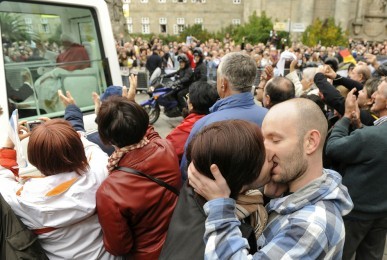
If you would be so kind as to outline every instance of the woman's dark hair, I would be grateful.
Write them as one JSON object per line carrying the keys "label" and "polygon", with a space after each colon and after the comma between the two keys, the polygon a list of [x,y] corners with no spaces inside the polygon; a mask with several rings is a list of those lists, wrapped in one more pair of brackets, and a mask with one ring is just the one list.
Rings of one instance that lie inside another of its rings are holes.
{"label": "woman's dark hair", "polygon": [[236,199],[244,186],[251,184],[258,178],[265,159],[265,151],[262,134],[260,129],[257,125],[247,121],[239,120],[227,120],[214,123],[206,127],[197,134],[188,145],[187,152],[187,156],[188,162],[193,162],[197,170],[208,177],[213,178],[210,169],[211,164],[217,164],[231,191],[230,197]]}
{"label": "woman's dark hair", "polygon": [[189,88],[189,102],[192,104],[193,108],[191,112],[193,112],[199,114],[206,115],[210,113],[209,108],[213,106],[213,105],[219,98],[219,96],[215,85],[204,81],[197,81],[192,84]]}
{"label": "woman's dark hair", "polygon": [[29,139],[27,150],[28,152],[28,160],[43,174],[47,176],[65,172],[70,172],[74,171],[79,174],[85,173],[89,165],[85,154],[82,142],[77,132],[72,127],[70,123],[62,119],[53,119],[34,128]]}
{"label": "woman's dark hair", "polygon": [[104,144],[111,144],[120,148],[137,143],[144,137],[149,124],[149,117],[145,110],[138,104],[125,98],[117,96],[110,96],[104,103],[103,101],[96,119],[96,123],[98,124],[98,131],[101,139]]}

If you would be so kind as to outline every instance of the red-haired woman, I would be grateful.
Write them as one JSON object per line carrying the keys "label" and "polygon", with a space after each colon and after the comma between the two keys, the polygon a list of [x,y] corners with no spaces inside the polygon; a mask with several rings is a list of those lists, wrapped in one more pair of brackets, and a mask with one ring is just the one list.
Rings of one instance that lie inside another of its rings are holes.
{"label": "red-haired woman", "polygon": [[36,127],[31,133],[28,145],[28,159],[43,175],[38,178],[34,177],[18,182],[16,164],[16,153],[13,149],[13,143],[9,140],[5,143],[6,148],[0,150],[1,165],[7,169],[0,169],[0,193],[26,226],[37,234],[41,245],[50,259],[117,259],[106,251],[103,245],[102,232],[96,212],[96,191],[107,175],[106,165],[108,156],[96,145],[88,141],[77,133],[68,122],[60,119],[54,119],[46,122]]}

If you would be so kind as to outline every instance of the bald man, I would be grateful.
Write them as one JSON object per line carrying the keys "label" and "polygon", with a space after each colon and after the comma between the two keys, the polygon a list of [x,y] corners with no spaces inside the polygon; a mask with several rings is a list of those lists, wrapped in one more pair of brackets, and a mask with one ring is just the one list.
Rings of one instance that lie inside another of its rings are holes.
{"label": "bald man", "polygon": [[[300,98],[286,101],[278,104],[271,108],[263,121],[262,130],[268,162],[271,164],[271,182],[265,188],[265,193],[273,194],[272,190],[281,187],[286,187],[286,191],[282,197],[274,199],[266,206],[269,216],[268,223],[262,235],[257,242],[260,250],[253,255],[253,259],[341,259],[344,242],[345,232],[342,216],[347,214],[353,209],[353,204],[346,188],[341,183],[341,178],[339,174],[333,171],[323,169],[322,162],[323,145],[327,134],[327,122],[320,108],[312,101]],[[197,172],[191,163],[189,170],[189,181],[196,191],[209,201],[203,206],[207,215],[205,239],[206,244],[205,259],[248,259],[248,242],[242,238],[238,227],[240,223],[235,216],[235,201],[229,198],[229,189],[226,183],[219,173],[216,167],[212,168],[215,180],[209,179]]]}

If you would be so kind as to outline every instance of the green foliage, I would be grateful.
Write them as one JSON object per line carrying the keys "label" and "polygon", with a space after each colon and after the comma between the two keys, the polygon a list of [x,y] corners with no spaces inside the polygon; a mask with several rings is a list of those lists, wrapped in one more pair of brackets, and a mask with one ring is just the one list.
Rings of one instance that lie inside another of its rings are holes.
{"label": "green foliage", "polygon": [[317,18],[312,24],[308,26],[304,33],[302,35],[302,42],[306,45],[310,46],[314,46],[320,43],[322,46],[341,45],[345,45],[347,41],[347,34],[342,31],[341,27],[336,25],[333,18],[329,18],[323,21]]}
{"label": "green foliage", "polygon": [[190,25],[185,28],[183,32],[180,33],[179,37],[179,41],[184,42],[186,41],[186,37],[189,36],[193,36],[199,40],[201,41],[205,41],[213,37],[214,36],[205,29],[203,29],[201,24],[193,24],[195,25]]}
{"label": "green foliage", "polygon": [[36,38],[36,35],[29,33],[26,25],[23,18],[20,16],[7,13],[0,13],[0,22],[2,30],[2,35],[3,35],[9,40],[12,42],[18,41],[22,41],[34,39]]}
{"label": "green foliage", "polygon": [[[273,27],[273,24],[271,18],[266,16],[265,12],[261,12],[261,16],[257,16],[255,11],[249,18],[248,22],[242,25],[228,25],[224,27],[219,31],[214,33],[209,32],[205,29],[202,28],[202,25],[198,24],[186,27],[183,32],[178,35],[169,35],[161,34],[157,36],[165,43],[176,41],[181,42],[185,42],[187,36],[193,36],[202,42],[206,41],[212,38],[222,40],[228,32],[234,40],[239,45],[245,37],[245,41],[253,44],[261,42],[266,43],[270,36],[270,31]],[[143,37],[146,35],[139,35]]]}
{"label": "green foliage", "polygon": [[265,12],[261,12],[261,16],[258,17],[255,11],[249,18],[248,22],[241,26],[237,27],[235,34],[232,34],[237,43],[241,43],[244,36],[247,42],[253,43],[257,43],[261,42],[266,43],[270,36],[270,31],[273,27],[273,24],[271,18],[266,16]]}
{"label": "green foliage", "polygon": [[160,34],[159,36],[160,40],[162,40],[164,44],[166,44],[170,42],[171,42],[179,41],[179,36],[177,35],[164,34]]}

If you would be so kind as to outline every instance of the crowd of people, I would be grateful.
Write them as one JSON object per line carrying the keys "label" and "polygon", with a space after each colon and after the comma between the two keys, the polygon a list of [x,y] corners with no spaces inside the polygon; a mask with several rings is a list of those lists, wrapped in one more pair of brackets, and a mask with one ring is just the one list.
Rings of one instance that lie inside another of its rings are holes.
{"label": "crowd of people", "polygon": [[312,66],[317,66],[324,63],[327,58],[338,58],[340,64],[343,60],[339,54],[343,47],[348,49],[351,55],[358,60],[365,60],[365,54],[372,54],[378,56],[383,56],[387,55],[387,41],[380,43],[373,43],[362,40],[356,40],[349,39],[348,46],[306,46],[301,43],[294,43],[291,47],[284,46],[280,49],[275,42],[269,41],[266,43],[252,43],[244,42],[237,44],[228,33],[222,40],[216,39],[210,39],[203,42],[191,36],[192,41],[188,44],[185,42],[164,42],[155,36],[149,41],[140,37],[130,38],[126,38],[122,35],[116,41],[117,54],[119,55],[120,66],[126,69],[135,71],[145,67],[148,59],[154,51],[163,59],[158,65],[165,68],[178,70],[178,66],[177,55],[181,53],[188,54],[193,69],[195,66],[192,55],[195,48],[200,48],[203,53],[203,61],[206,66],[208,79],[212,80],[216,80],[216,70],[223,56],[228,53],[241,51],[249,55],[255,60],[258,69],[263,70],[266,65],[271,65],[277,63],[282,52],[290,48],[295,52],[302,68]]}
{"label": "crowd of people", "polygon": [[[81,111],[70,94],[58,91],[58,96],[66,107],[64,119],[42,119],[44,123],[29,131],[22,120],[19,124],[19,139],[28,138],[28,160],[43,174],[39,178],[19,175],[13,141],[8,139],[0,151],[0,196],[2,220],[0,253],[5,260],[13,254],[45,255],[50,259],[279,259],[353,259],[382,259],[386,240],[387,224],[387,192],[383,185],[386,181],[387,124],[387,68],[375,56],[386,52],[386,44],[365,45],[360,43],[350,47],[350,52],[359,61],[348,69],[348,77],[338,73],[340,59],[338,47],[307,47],[296,45],[280,52],[273,46],[262,44],[235,44],[229,35],[222,41],[194,42],[189,45],[176,43],[164,44],[157,39],[149,43],[139,38],[132,41],[116,40],[122,76],[128,81],[123,87],[111,86],[100,96],[93,92],[98,130],[92,133],[85,133]],[[135,101],[137,78],[130,71],[142,66],[151,72],[157,68],[175,70],[176,83],[179,87],[176,95],[188,95],[187,116],[164,140],[149,123],[149,115]]]}

